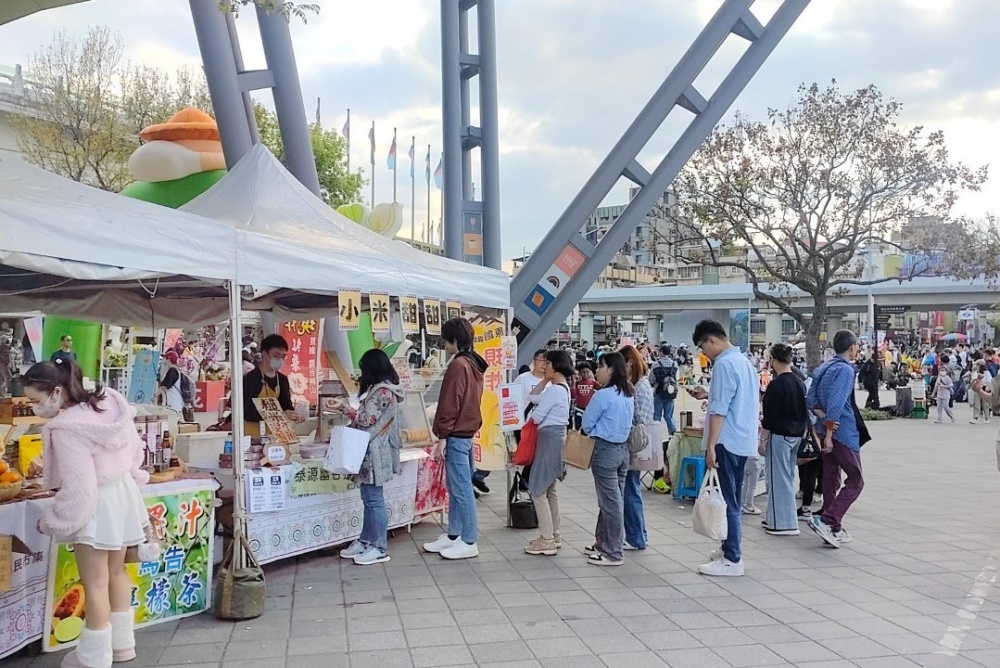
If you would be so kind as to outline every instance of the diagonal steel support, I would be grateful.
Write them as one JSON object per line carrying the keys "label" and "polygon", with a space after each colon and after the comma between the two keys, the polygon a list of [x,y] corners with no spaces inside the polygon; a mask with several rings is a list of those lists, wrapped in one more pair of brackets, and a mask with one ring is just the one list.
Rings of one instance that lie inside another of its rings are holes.
{"label": "diagonal steel support", "polygon": [[[511,294],[519,340],[519,356],[524,363],[534,350],[545,345],[638,225],[720,120],[807,6],[810,0],[784,0],[765,27],[749,12],[754,0],[726,0],[581,190],[512,281]],[[673,109],[679,106],[693,113],[689,125],[590,254],[582,252],[585,241],[580,233],[586,220],[623,176],[636,182],[636,158]],[[708,101],[693,86],[694,82],[731,33],[749,40],[748,48]]]}

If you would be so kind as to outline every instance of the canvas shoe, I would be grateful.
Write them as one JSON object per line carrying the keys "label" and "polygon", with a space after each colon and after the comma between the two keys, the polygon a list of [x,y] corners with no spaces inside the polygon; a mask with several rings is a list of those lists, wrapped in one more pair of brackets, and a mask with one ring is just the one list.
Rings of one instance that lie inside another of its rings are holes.
{"label": "canvas shoe", "polygon": [[830,546],[838,549],[841,545],[834,533],[833,528],[823,522],[821,517],[815,515],[809,522],[807,526],[826,542]]}
{"label": "canvas shoe", "polygon": [[734,563],[724,558],[699,566],[698,570],[701,574],[710,576],[731,577],[744,576],[744,569],[743,562]]}
{"label": "canvas shoe", "polygon": [[524,549],[525,553],[532,555],[555,556],[558,549],[554,539],[550,540],[539,537],[529,543]]}
{"label": "canvas shoe", "polygon": [[838,541],[841,545],[849,543],[852,541],[852,536],[843,528],[839,531],[833,532]]}
{"label": "canvas shoe", "polygon": [[370,565],[380,563],[387,562],[391,559],[386,550],[383,550],[373,545],[366,550],[363,554],[359,555],[354,558],[354,563],[358,565]]}
{"label": "canvas shoe", "polygon": [[423,548],[426,552],[435,553],[440,553],[444,550],[455,545],[457,543],[461,541],[457,537],[454,541],[446,534],[441,534],[434,542],[423,544]]}
{"label": "canvas shoe", "polygon": [[340,557],[346,559],[352,559],[363,554],[368,550],[368,546],[359,540],[355,540],[351,545],[344,549],[339,554]]}
{"label": "canvas shoe", "polygon": [[452,545],[440,551],[440,555],[446,559],[455,560],[472,558],[480,556],[477,543],[469,544],[459,539]]}

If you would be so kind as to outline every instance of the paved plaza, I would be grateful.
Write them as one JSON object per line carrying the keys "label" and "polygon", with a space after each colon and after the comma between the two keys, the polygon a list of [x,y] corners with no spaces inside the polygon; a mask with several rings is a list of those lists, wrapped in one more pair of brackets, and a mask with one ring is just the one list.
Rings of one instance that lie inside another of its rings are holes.
{"label": "paved plaza", "polygon": [[[267,567],[267,612],[259,619],[230,624],[204,615],[138,632],[139,660],[129,665],[264,668],[370,668],[472,666],[597,668],[795,666],[818,668],[862,668],[1000,666],[1000,590],[994,587],[1000,543],[1000,475],[996,467],[995,440],[1000,419],[988,425],[968,424],[969,408],[958,404],[959,424],[936,425],[930,420],[896,420],[870,424],[874,439],[863,451],[867,487],[844,522],[855,540],[838,550],[827,548],[805,526],[800,537],[769,537],[759,528],[760,517],[745,517],[744,578],[710,579],[694,572],[713,545],[690,530],[690,504],[647,492],[645,502],[650,549],[627,553],[624,567],[600,568],[586,564],[581,550],[592,541],[597,507],[590,473],[573,470],[561,488],[563,548],[557,557],[531,557],[521,550],[535,532],[505,529],[503,495],[495,492],[480,501],[481,557],[463,562],[447,562],[418,548],[441,531],[436,522],[422,523],[390,540],[390,563],[361,568],[326,551]],[[0,661],[4,668],[57,666],[61,655],[21,656]],[[488,482],[502,488],[496,472]]]}

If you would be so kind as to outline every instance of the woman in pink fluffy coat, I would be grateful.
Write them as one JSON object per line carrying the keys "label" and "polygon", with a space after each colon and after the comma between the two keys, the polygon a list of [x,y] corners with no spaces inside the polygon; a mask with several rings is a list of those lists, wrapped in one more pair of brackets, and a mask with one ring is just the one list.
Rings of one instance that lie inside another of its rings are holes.
{"label": "woman in pink fluffy coat", "polygon": [[37,526],[39,530],[60,542],[73,545],[85,597],[85,625],[77,647],[63,658],[63,668],[110,668],[113,663],[136,658],[133,628],[134,614],[130,606],[131,584],[124,567],[126,547],[143,544],[149,518],[138,486],[148,482],[148,474],[140,468],[143,450],[132,420],[135,412],[120,394],[110,389],[85,390],[80,368],[74,361],[61,361],[36,363],[23,377],[23,387],[36,415],[50,419],[43,427],[45,486],[59,489]]}

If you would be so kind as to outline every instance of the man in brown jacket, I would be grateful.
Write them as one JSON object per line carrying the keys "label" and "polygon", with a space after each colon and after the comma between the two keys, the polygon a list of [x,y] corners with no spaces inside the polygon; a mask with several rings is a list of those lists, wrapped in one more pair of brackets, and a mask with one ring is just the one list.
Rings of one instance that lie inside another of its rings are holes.
{"label": "man in brown jacket", "polygon": [[476,507],[472,479],[474,467],[472,448],[472,438],[482,425],[480,404],[484,385],[484,374],[488,367],[487,361],[473,351],[473,327],[465,318],[453,318],[443,324],[442,331],[446,352],[453,356],[443,378],[433,426],[433,431],[439,440],[433,451],[434,459],[444,459],[446,464],[446,485],[449,496],[448,530],[436,540],[423,546],[426,551],[436,553],[447,559],[464,559],[478,556]]}

